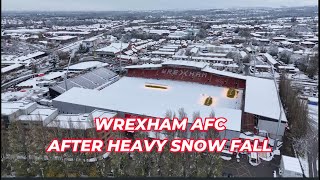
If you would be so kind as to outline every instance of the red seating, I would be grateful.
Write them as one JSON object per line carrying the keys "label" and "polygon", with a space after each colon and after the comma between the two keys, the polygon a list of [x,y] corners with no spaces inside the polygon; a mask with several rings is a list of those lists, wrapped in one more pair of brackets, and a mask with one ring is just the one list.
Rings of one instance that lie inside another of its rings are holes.
{"label": "red seating", "polygon": [[218,86],[233,88],[245,88],[245,80],[232,78],[230,77],[226,77],[208,73],[193,69],[175,68],[164,68],[160,69],[129,69],[128,72],[127,76],[132,77],[139,77],[157,79],[165,79],[183,81],[191,82],[195,82],[203,84],[207,84],[211,85]]}

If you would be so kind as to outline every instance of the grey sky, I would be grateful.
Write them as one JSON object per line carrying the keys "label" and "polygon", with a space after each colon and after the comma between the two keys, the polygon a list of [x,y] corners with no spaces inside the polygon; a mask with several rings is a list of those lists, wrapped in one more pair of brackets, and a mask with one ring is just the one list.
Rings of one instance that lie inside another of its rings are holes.
{"label": "grey sky", "polygon": [[177,9],[201,9],[218,8],[241,7],[268,7],[291,6],[301,6],[318,5],[318,0],[2,0],[2,10],[30,11],[30,10],[53,11],[91,11],[126,10],[154,10]]}

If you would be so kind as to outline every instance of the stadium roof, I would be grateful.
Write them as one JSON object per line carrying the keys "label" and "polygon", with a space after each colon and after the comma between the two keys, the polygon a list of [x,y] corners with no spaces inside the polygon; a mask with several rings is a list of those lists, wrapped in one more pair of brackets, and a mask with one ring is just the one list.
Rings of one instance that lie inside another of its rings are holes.
{"label": "stadium roof", "polygon": [[174,60],[164,60],[164,62],[160,64],[149,64],[135,65],[127,66],[124,68],[129,69],[134,69],[153,68],[160,68],[167,65],[168,66],[172,66],[170,65],[176,66],[174,65],[181,66],[193,67],[201,69],[201,71],[213,74],[230,77],[238,79],[241,79],[246,80],[246,76],[239,74],[234,73],[226,71],[222,71],[214,69],[208,66],[209,64],[210,63],[192,61]]}
{"label": "stadium roof", "polygon": [[[196,83],[166,80],[147,79],[143,78],[123,77],[118,81],[111,85],[99,91],[80,88],[73,88],[57,97],[53,101],[53,105],[56,102],[62,102],[92,107],[98,109],[123,112],[131,114],[142,115],[153,117],[165,117],[166,111],[170,110],[178,115],[179,108],[183,108],[189,118],[189,122],[193,122],[193,112],[199,112],[202,118],[208,117],[213,109],[216,117],[224,117],[229,120],[226,125],[228,130],[240,131],[241,125],[241,113],[242,95],[243,91],[239,89],[239,95],[235,98],[229,98],[226,96],[228,88],[218,87],[208,85],[204,85]],[[204,102],[210,95],[213,99],[213,103],[209,106],[204,105]],[[146,87],[147,84],[162,86],[168,89],[161,89]]]}
{"label": "stadium roof", "polygon": [[[277,93],[278,93],[273,80],[266,79],[262,78],[258,78],[250,76],[247,76],[246,84],[245,99],[245,104],[244,111],[253,114],[273,119],[279,119],[280,112],[279,101]],[[284,111],[282,111],[282,116],[281,120],[283,121],[287,121]],[[281,108],[283,109],[282,105]]]}
{"label": "stadium roof", "polygon": [[158,68],[163,66],[160,64],[143,64],[141,65],[133,65],[127,66],[124,68],[129,69],[134,69],[149,68]]}
{"label": "stadium roof", "polygon": [[231,77],[233,78],[246,80],[247,76],[246,76],[239,74],[234,73],[226,71],[222,71],[211,68],[207,66],[208,67],[203,68],[202,71],[207,72],[213,74],[215,74],[223,76]]}
{"label": "stadium roof", "polygon": [[185,66],[194,67],[202,69],[206,67],[206,66],[210,64],[203,62],[188,61],[178,60],[166,60],[166,61],[161,64],[164,65],[170,65]]}
{"label": "stadium roof", "polygon": [[[113,78],[117,76],[117,74],[113,72],[106,68],[99,68],[92,71],[78,76],[74,78],[68,79],[66,80],[68,89],[70,89],[73,87],[80,87],[89,89],[93,89],[98,87],[111,81],[112,81]],[[63,81],[57,85],[50,88],[51,89],[57,92],[61,93],[65,92],[66,87],[65,86],[65,82]]]}

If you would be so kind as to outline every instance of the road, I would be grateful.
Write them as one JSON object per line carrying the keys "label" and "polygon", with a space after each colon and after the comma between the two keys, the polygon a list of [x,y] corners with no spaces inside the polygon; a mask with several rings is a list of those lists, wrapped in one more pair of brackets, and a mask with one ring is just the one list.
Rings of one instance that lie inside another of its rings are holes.
{"label": "road", "polygon": [[[317,164],[319,152],[318,151],[318,144],[316,138],[313,138],[309,144],[311,144],[310,152],[308,153],[308,157],[309,173],[309,177],[319,177],[318,172]],[[317,130],[319,129],[315,129],[313,130]]]}

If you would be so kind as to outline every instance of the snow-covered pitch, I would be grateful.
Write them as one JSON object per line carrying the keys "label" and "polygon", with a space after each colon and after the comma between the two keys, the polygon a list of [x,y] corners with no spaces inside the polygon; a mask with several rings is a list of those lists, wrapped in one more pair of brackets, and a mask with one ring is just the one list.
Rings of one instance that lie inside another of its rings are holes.
{"label": "snow-covered pitch", "polygon": [[[231,130],[240,131],[241,125],[241,107],[243,91],[239,89],[236,98],[228,98],[227,95],[228,88],[200,84],[196,83],[167,80],[146,79],[142,78],[124,77],[115,83],[99,91],[79,88],[73,88],[54,99],[53,101],[59,102],[59,104],[64,102],[83,106],[128,113],[133,114],[155,117],[164,117],[167,110],[174,111],[178,117],[178,109],[183,107],[189,119],[189,122],[193,122],[193,112],[200,112],[200,116],[204,118],[209,116],[212,110],[214,111],[216,117],[224,117],[228,119],[227,128]],[[213,103],[209,106],[204,105],[204,100],[210,96],[213,98]],[[162,89],[146,87],[146,84],[165,86],[168,89]]]}

